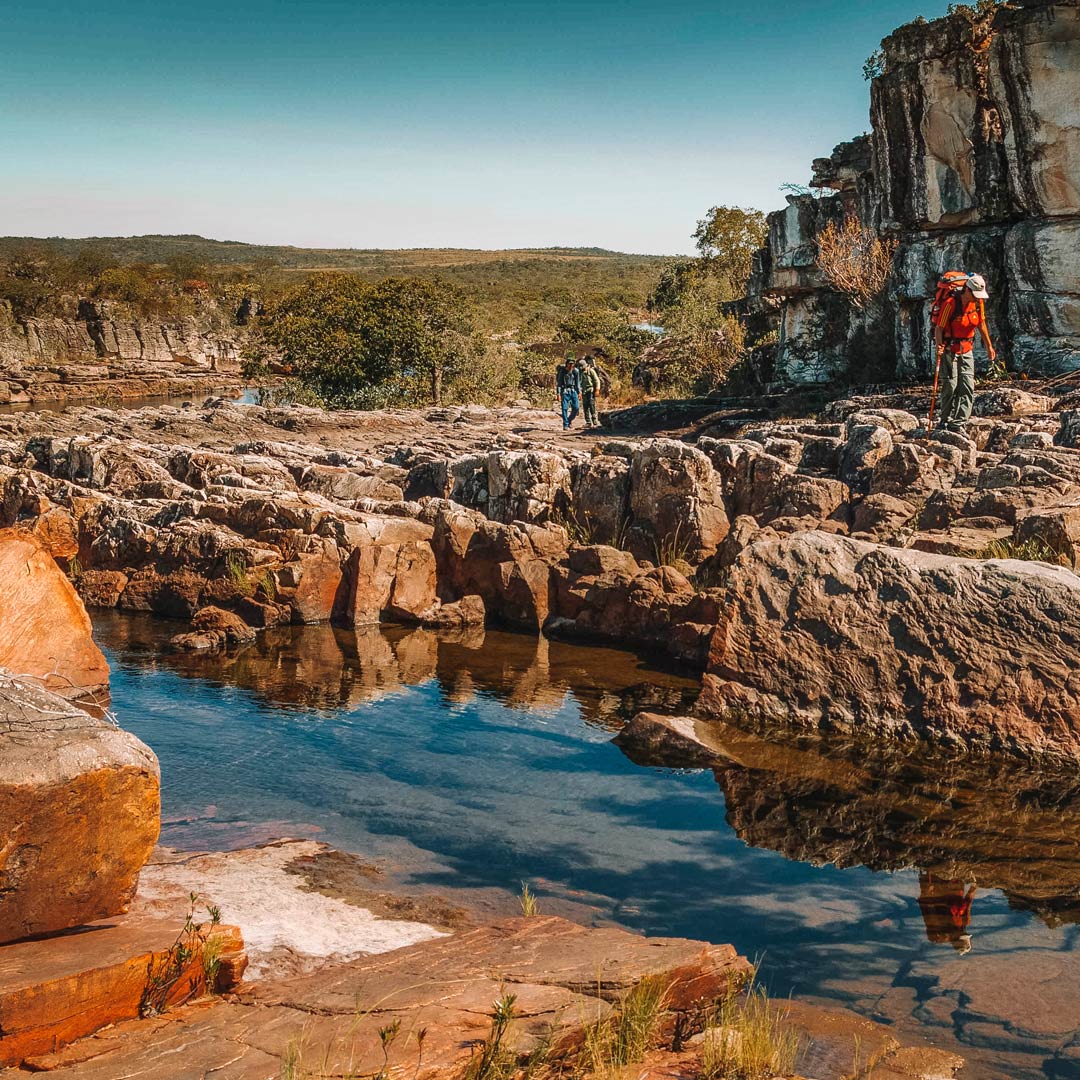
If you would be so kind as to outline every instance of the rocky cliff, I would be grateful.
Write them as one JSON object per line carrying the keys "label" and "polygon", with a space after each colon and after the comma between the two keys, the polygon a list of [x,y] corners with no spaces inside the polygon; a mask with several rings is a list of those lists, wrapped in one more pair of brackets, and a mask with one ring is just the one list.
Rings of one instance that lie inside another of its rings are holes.
{"label": "rocky cliff", "polygon": [[113,301],[70,300],[71,316],[15,319],[7,305],[0,302],[0,404],[62,399],[66,397],[135,396],[204,390],[221,385],[224,377],[239,375],[243,328],[234,314],[210,303],[198,305],[194,312],[173,317],[141,315]]}
{"label": "rocky cliff", "polygon": [[[770,215],[768,239],[757,260],[748,306],[778,333],[776,376],[794,382],[820,382],[845,373],[860,378],[925,375],[933,362],[928,312],[938,273],[954,267],[982,273],[990,283],[990,327],[1010,368],[1023,371],[1066,371],[1080,364],[1080,90],[1080,1],[1019,0],[982,18],[963,11],[933,22],[918,21],[896,31],[883,42],[871,91],[871,132],[813,163],[817,193],[789,197],[787,209]],[[827,224],[851,214],[898,242],[893,271],[880,305],[865,314],[829,287],[815,266],[816,238]]]}

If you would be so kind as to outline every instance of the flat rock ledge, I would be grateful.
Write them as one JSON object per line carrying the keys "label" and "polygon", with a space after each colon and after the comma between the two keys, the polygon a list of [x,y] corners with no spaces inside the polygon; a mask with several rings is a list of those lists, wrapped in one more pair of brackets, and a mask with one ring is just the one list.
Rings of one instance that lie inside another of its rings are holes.
{"label": "flat rock ledge", "polygon": [[[586,929],[556,917],[515,919],[339,965],[299,978],[258,984],[223,1001],[187,1005],[150,1021],[125,1022],[56,1052],[33,1056],[26,1067],[80,1080],[138,1080],[167,1076],[175,1080],[277,1080],[281,1076],[461,1078],[492,1032],[493,1003],[512,994],[512,1015],[502,1042],[522,1066],[528,1054],[545,1044],[550,1064],[572,1067],[587,1027],[614,1020],[627,994],[644,980],[657,980],[667,991],[658,1019],[656,1048],[626,1074],[638,1077],[694,1077],[700,1074],[700,1040],[686,1039],[702,1027],[704,1007],[744,983],[752,968],[731,947],[681,939],[646,938],[613,928]],[[848,1013],[793,1004],[787,1018],[804,1047],[800,1069],[806,1077],[834,1077],[857,1049],[875,1054],[881,1080],[951,1079],[964,1062],[954,1055],[925,1046],[903,1046],[883,1027]],[[400,1024],[384,1055],[380,1034]]]}

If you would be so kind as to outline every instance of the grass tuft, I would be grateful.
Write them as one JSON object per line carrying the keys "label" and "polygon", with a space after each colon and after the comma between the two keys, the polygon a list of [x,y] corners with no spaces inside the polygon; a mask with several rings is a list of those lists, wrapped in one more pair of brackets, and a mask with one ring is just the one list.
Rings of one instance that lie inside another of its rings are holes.
{"label": "grass tuft", "polygon": [[578,1064],[582,1072],[608,1074],[619,1068],[643,1060],[646,1051],[652,1047],[657,1038],[669,995],[669,981],[661,976],[645,977],[626,993],[614,1015],[586,1026]]}
{"label": "grass tuft", "polygon": [[1030,537],[1022,541],[1007,538],[991,541],[977,556],[982,559],[1005,559],[1044,562],[1055,565],[1069,566],[1068,559],[1040,537]]}
{"label": "grass tuft", "polygon": [[531,890],[527,882],[522,881],[521,884],[520,904],[522,915],[528,918],[535,917],[540,913],[536,896]]}
{"label": "grass tuft", "polygon": [[785,1025],[786,1015],[781,1008],[772,1005],[764,989],[751,987],[745,995],[731,994],[719,1001],[706,1016],[706,1027],[702,1050],[701,1080],[768,1080],[777,1075],[788,1075],[793,1071],[800,1047],[798,1035]]}

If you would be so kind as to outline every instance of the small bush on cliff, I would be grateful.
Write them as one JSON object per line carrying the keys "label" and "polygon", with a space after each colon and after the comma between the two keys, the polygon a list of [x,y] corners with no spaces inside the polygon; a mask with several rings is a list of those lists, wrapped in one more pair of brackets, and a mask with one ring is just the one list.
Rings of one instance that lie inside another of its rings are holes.
{"label": "small bush on cliff", "polygon": [[828,282],[857,308],[865,309],[881,295],[888,279],[896,246],[895,239],[881,238],[873,228],[865,225],[854,216],[848,216],[841,225],[831,221],[818,237],[816,265]]}
{"label": "small bush on cliff", "polygon": [[193,892],[190,896],[190,908],[184,925],[166,955],[153,957],[148,965],[146,978],[139,1005],[139,1016],[145,1018],[160,1015],[169,1007],[183,1004],[201,990],[214,991],[220,964],[220,945],[212,942],[212,934],[221,921],[221,911],[214,905],[207,906],[208,922],[195,922],[195,915],[199,896]]}

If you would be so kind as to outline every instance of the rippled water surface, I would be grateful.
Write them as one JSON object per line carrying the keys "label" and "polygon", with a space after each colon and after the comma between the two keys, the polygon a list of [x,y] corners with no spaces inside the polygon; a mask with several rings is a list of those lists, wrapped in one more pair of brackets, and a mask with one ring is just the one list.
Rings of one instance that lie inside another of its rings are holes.
{"label": "rippled water surface", "polygon": [[271,630],[256,644],[217,657],[168,653],[163,646],[176,627],[149,618],[109,614],[95,617],[96,632],[113,666],[113,703],[122,723],[156,749],[163,769],[163,843],[189,848],[236,847],[282,835],[312,836],[378,861],[406,888],[438,891],[484,909],[509,911],[521,880],[532,883],[544,909],[587,922],[615,922],[646,933],[731,941],[743,954],[760,958],[771,990],[840,1002],[965,1054],[973,1063],[965,1077],[1080,1077],[1080,1048],[1071,1047],[1080,1012],[1080,967],[1076,953],[1080,887],[1080,802],[1070,777],[1048,778],[1013,768],[921,766],[908,761],[866,761],[842,746],[779,745],[733,730],[723,735],[731,760],[715,770],[681,770],[634,763],[610,739],[635,712],[684,713],[696,696],[697,682],[622,652],[493,633],[455,642],[421,630],[344,631],[323,627]]}

